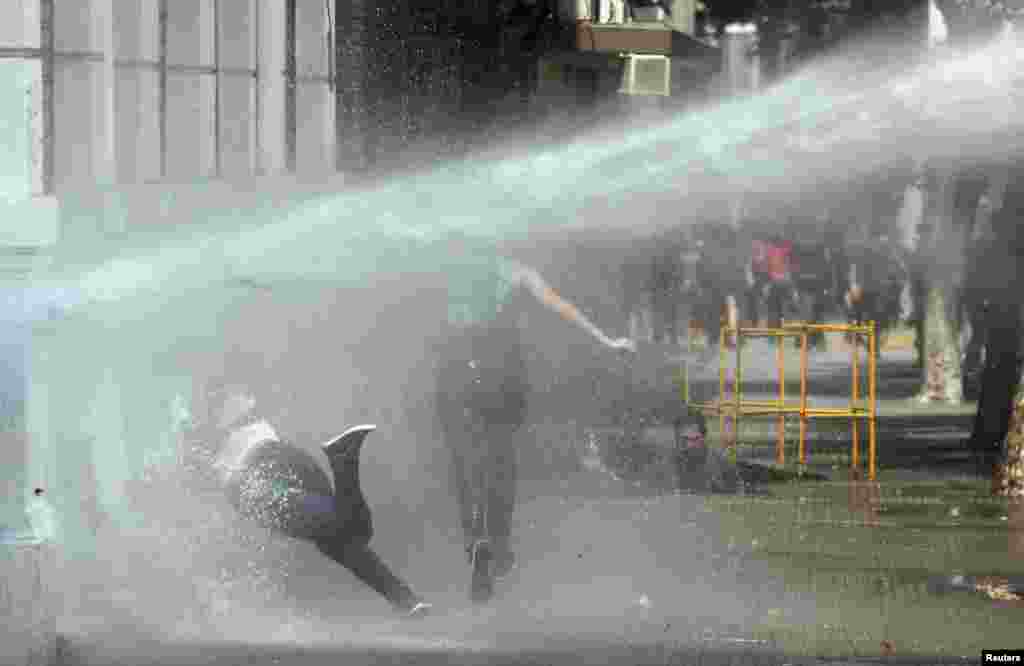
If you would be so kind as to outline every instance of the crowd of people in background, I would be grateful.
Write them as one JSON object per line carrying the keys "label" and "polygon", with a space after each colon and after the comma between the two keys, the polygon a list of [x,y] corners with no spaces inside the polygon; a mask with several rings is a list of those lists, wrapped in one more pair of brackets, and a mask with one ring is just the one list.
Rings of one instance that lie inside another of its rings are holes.
{"label": "crowd of people in background", "polygon": [[[734,224],[729,221],[686,223],[654,235],[639,244],[622,266],[623,299],[631,337],[641,342],[686,346],[691,335],[702,338],[709,353],[719,346],[723,325],[777,327],[788,321],[824,322],[837,317],[850,322],[876,321],[882,331],[913,316],[904,299],[911,278],[907,257],[884,231],[855,233],[859,226],[835,223],[744,219]],[[817,347],[825,343],[823,335],[811,341]],[[731,334],[724,339],[729,348],[736,344]]]}
{"label": "crowd of people in background", "polygon": [[[873,320],[883,338],[901,324],[914,337],[914,357],[918,364],[925,362],[924,337],[930,229],[923,214],[923,193],[928,184],[923,173],[896,198],[902,207],[897,214],[858,218],[840,205],[825,214],[765,209],[763,217],[723,214],[701,220],[688,220],[634,245],[635,252],[623,265],[623,294],[631,338],[641,343],[664,343],[704,350],[710,359],[722,341],[731,349],[736,341],[732,335],[721,336],[722,325],[776,327],[787,321],[864,323]],[[960,235],[963,249],[962,270],[954,268],[958,307],[956,315],[960,342],[964,397],[976,398],[985,355],[989,304],[995,294],[1006,289],[1004,270],[994,270],[993,258],[1005,255],[995,232],[1004,198],[1000,182],[964,177],[957,187],[954,232]],[[812,349],[824,347],[824,334],[811,339]]]}

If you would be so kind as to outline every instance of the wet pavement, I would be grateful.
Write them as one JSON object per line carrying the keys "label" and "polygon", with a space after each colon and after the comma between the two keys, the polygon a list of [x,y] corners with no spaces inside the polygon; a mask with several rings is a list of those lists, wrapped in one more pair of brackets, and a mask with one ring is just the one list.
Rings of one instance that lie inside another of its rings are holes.
{"label": "wet pavement", "polygon": [[[467,603],[468,569],[451,544],[434,543],[404,571],[436,605],[436,615],[417,622],[390,618],[382,604],[342,572],[323,570],[318,582],[316,565],[289,595],[263,602],[226,588],[205,594],[218,600],[199,611],[202,621],[153,617],[151,593],[139,585],[89,626],[65,621],[67,664],[158,663],[368,663],[611,663],[798,664],[801,658],[831,657],[834,663],[876,663],[864,659],[887,657],[886,663],[938,663],[979,654],[982,648],[1014,645],[1024,604],[995,600],[978,591],[936,586],[956,571],[1008,578],[1022,574],[1020,540],[1007,524],[1004,505],[971,501],[974,489],[936,485],[854,488],[847,484],[801,484],[772,488],[770,497],[639,496],[631,485],[590,471],[565,480],[557,493],[527,482],[517,524],[519,567],[500,585],[498,599],[482,609]],[[132,613],[149,613],[148,624]]]}
{"label": "wet pavement", "polygon": [[[378,513],[380,550],[436,605],[435,615],[419,621],[392,618],[383,603],[349,577],[294,545],[267,546],[262,557],[286,557],[291,579],[273,584],[253,573],[229,584],[179,559],[160,560],[165,544],[186,543],[158,525],[136,540],[125,534],[107,559],[108,580],[126,558],[146,561],[147,573],[122,567],[120,578],[61,620],[66,664],[158,664],[485,663],[760,664],[975,663],[982,649],[1020,647],[1021,601],[1016,592],[1024,573],[1024,508],[987,497],[988,481],[972,477],[965,462],[948,466],[968,410],[906,410],[902,386],[917,377],[905,358],[886,358],[884,388],[894,407],[881,430],[882,482],[848,482],[840,452],[850,446],[838,429],[814,431],[815,454],[827,480],[762,484],[756,495],[675,495],[661,459],[654,457],[636,478],[616,478],[599,464],[522,482],[515,529],[518,564],[489,605],[475,608],[467,600],[469,575],[444,489],[429,491],[414,512],[424,527],[412,538],[396,531],[394,506]],[[774,441],[771,430],[752,425],[745,452],[753,462]],[[837,354],[833,364],[822,356],[811,378],[826,388],[844,368]],[[671,434],[654,426],[647,433],[655,449],[664,449]],[[157,536],[164,546],[145,551],[142,545]],[[748,376],[758,380],[757,361]]]}

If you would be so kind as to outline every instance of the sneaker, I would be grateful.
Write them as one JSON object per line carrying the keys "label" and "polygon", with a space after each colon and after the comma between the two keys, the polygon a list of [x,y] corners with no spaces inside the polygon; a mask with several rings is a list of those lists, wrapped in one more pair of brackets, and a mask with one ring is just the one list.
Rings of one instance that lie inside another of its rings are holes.
{"label": "sneaker", "polygon": [[422,601],[416,603],[413,607],[406,612],[406,617],[412,619],[422,618],[430,614],[432,608],[432,604]]}

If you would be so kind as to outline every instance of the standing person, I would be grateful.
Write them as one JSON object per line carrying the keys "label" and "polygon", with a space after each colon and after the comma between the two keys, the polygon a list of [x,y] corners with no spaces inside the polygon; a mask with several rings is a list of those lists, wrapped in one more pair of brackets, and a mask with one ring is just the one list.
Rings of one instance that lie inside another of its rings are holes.
{"label": "standing person", "polygon": [[[697,268],[697,280],[700,293],[700,318],[708,343],[707,352],[712,353],[718,346],[722,323],[734,328],[739,320],[738,300],[750,287],[749,277],[748,254],[741,250],[740,232],[729,224],[712,224],[706,231],[700,245],[700,257]],[[735,343],[731,338],[726,341],[730,347]]]}
{"label": "standing person", "polygon": [[692,341],[689,337],[700,329],[699,315],[700,293],[698,281],[698,273],[701,256],[702,242],[697,239],[694,228],[687,228],[685,240],[680,255],[680,295],[682,311],[682,322],[685,327],[686,345],[692,350]]}
{"label": "standing person", "polygon": [[844,297],[848,290],[849,264],[849,259],[846,248],[846,239],[843,226],[835,221],[832,216],[823,216],[819,219],[824,230],[823,243],[826,249],[828,258],[828,274],[829,296],[826,308],[826,314],[832,314],[845,311]]}
{"label": "standing person", "polygon": [[656,236],[656,250],[651,263],[651,295],[650,299],[653,316],[653,342],[679,344],[681,340],[679,328],[680,312],[680,300],[682,295],[683,273],[682,257],[685,243],[680,239],[682,233],[679,229]]}
{"label": "standing person", "polygon": [[516,462],[519,431],[525,420],[527,388],[526,366],[517,315],[526,294],[612,350],[633,350],[630,339],[611,339],[572,305],[555,292],[535,269],[458,239],[446,248],[448,257],[441,262],[447,285],[447,324],[441,347],[436,384],[436,401],[441,431],[452,458],[454,483],[467,555],[472,568],[471,599],[484,602],[493,595],[493,580],[506,574],[515,564],[510,536],[516,493]]}
{"label": "standing person", "polygon": [[[831,255],[828,247],[822,240],[795,242],[793,269],[794,285],[801,298],[809,303],[809,320],[818,325],[824,322],[829,300],[832,294]],[[811,337],[810,341],[814,348],[823,349],[825,342],[825,337],[823,331],[816,331]]]}
{"label": "standing person", "polygon": [[886,234],[857,243],[852,243],[848,251],[850,256],[849,288],[845,298],[850,320],[856,323],[876,322],[879,335],[899,321],[901,305],[900,299],[907,274],[904,264],[890,243]]}
{"label": "standing person", "polygon": [[653,239],[644,238],[631,245],[630,250],[620,267],[623,311],[626,318],[630,339],[637,341],[654,342],[654,289],[652,263],[656,252]]}
{"label": "standing person", "polygon": [[760,320],[760,304],[767,305],[770,318],[766,318],[766,325],[773,327],[781,326],[785,313],[786,302],[793,292],[791,257],[792,257],[792,243],[775,232],[752,240],[751,272],[755,281],[750,300],[750,319],[755,322]]}

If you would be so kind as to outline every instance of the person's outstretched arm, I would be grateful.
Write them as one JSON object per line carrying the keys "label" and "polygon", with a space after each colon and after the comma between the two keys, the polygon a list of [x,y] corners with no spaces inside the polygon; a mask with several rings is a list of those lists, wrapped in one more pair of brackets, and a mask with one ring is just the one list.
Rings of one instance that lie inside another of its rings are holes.
{"label": "person's outstretched arm", "polygon": [[519,263],[509,262],[508,266],[515,284],[523,286],[544,306],[556,313],[568,322],[579,326],[602,344],[613,349],[633,350],[635,346],[634,342],[627,338],[612,339],[608,336],[595,325],[572,304],[560,296],[543,278],[536,270]]}

